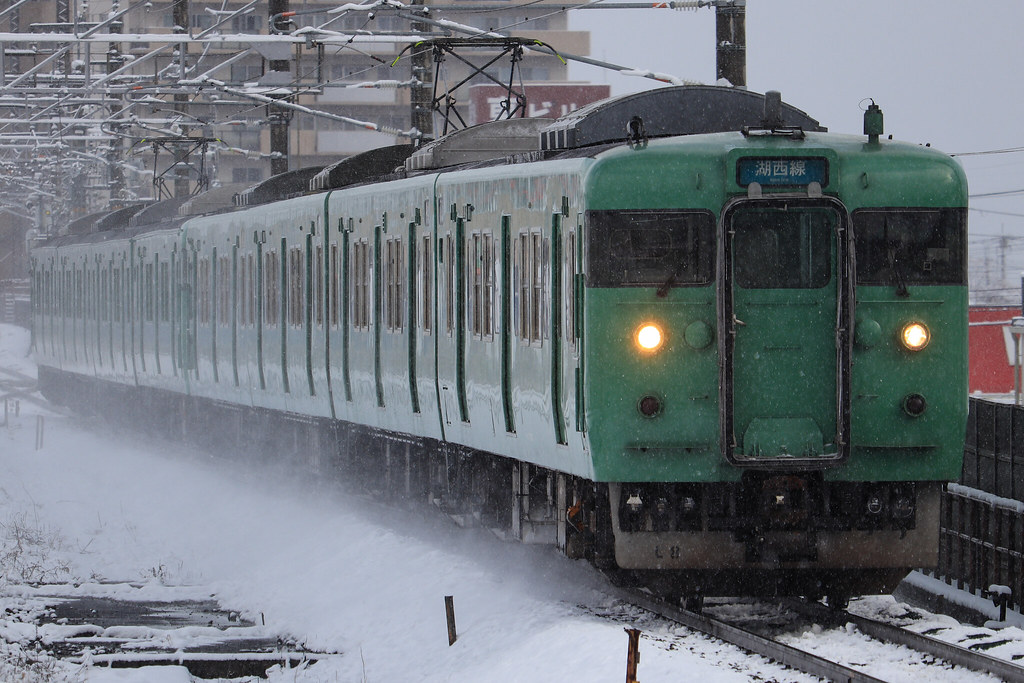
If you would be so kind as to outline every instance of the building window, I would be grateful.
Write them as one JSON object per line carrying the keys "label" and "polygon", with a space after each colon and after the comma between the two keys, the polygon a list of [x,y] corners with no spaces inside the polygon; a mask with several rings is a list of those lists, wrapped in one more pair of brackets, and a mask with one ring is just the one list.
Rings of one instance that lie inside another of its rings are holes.
{"label": "building window", "polygon": [[262,180],[262,169],[258,167],[236,167],[232,169],[232,183],[255,183]]}
{"label": "building window", "polygon": [[233,33],[259,33],[266,20],[264,16],[253,12],[233,17],[232,22]]}

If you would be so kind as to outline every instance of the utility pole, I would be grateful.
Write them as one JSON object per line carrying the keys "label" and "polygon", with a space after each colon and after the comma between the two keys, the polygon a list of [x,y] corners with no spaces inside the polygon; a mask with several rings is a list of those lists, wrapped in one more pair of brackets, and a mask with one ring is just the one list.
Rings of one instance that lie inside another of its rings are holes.
{"label": "utility pole", "polygon": [[[412,68],[412,77],[416,82],[412,87],[410,92],[411,108],[411,127],[416,129],[427,139],[433,138],[433,108],[432,104],[433,64],[433,48],[418,50],[414,48],[411,60]],[[424,22],[413,22],[410,27],[414,33],[424,34],[431,32],[431,26]],[[412,6],[424,5],[424,0],[412,0]]]}
{"label": "utility pole", "polygon": [[[108,208],[114,210],[122,208],[123,194],[126,186],[124,172],[120,165],[123,155],[123,142],[121,137],[111,141],[107,150],[108,168],[108,181],[109,193]],[[112,73],[121,66],[120,43],[110,43],[108,48],[106,70],[107,75]],[[110,95],[110,111],[119,111],[123,106],[124,98]],[[111,26],[111,33],[121,33],[121,25],[119,22]],[[112,11],[117,11],[119,3],[115,0],[112,5]],[[121,130],[119,126],[114,130]]]}
{"label": "utility pole", "polygon": [[[65,32],[70,24],[70,9],[68,0],[58,0],[55,4],[55,18],[56,24]],[[71,72],[71,58],[67,52],[58,59],[58,63],[56,69],[63,74],[65,81],[67,80]],[[54,49],[61,49],[67,45],[58,45]]]}
{"label": "utility pole", "polygon": [[[174,197],[188,197],[190,192],[188,160],[185,151],[187,147],[183,144],[174,146]],[[174,24],[173,33],[188,34],[189,24],[188,0],[174,0],[172,18]],[[187,77],[186,71],[188,43],[183,42],[178,44],[179,80]],[[174,109],[187,114],[188,102],[188,94],[181,93],[174,95]]]}
{"label": "utility pole", "polygon": [[745,0],[731,0],[733,1],[716,3],[716,37],[717,79],[726,79],[735,87],[746,87]]}
{"label": "utility pole", "polygon": [[[289,125],[292,111],[272,104],[267,106],[268,118],[270,125],[271,175],[277,175],[288,171],[289,143]],[[284,32],[287,28],[287,19],[281,19],[279,16],[289,11],[289,0],[269,0],[269,15],[274,24],[273,28]],[[291,65],[289,59],[269,59],[268,66],[270,71],[289,73]],[[275,99],[288,97],[285,95],[272,95]],[[273,17],[279,17],[276,21]]]}

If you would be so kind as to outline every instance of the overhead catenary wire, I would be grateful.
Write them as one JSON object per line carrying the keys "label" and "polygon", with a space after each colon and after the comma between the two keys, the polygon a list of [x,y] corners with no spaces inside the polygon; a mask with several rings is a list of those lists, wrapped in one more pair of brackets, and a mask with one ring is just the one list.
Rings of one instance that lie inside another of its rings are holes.
{"label": "overhead catenary wire", "polygon": [[[308,116],[333,120],[365,129],[415,139],[419,131],[343,115],[336,107],[320,107],[304,100],[300,105],[293,99],[304,94],[320,95],[326,89],[408,88],[421,84],[416,78],[386,78],[373,64],[346,72],[343,77],[330,79],[317,67],[300,61],[290,83],[258,85],[238,78],[225,78],[223,70],[238,64],[268,43],[294,46],[294,55],[317,45],[322,53],[351,50],[383,65],[387,63],[365,45],[413,41],[439,35],[493,35],[561,13],[587,9],[695,9],[733,3],[734,0],[638,3],[591,0],[553,5],[534,0],[493,6],[489,11],[449,3],[424,10],[428,17],[416,11],[422,7],[392,0],[338,5],[326,19],[276,35],[227,32],[225,25],[242,16],[253,16],[258,0],[230,10],[226,0],[202,9],[212,18],[199,25],[179,20],[171,33],[124,33],[112,25],[131,11],[147,5],[147,0],[130,0],[93,23],[77,14],[73,30],[31,34],[36,56],[27,72],[18,69],[0,84],[0,106],[16,106],[17,117],[0,118],[0,144],[10,143],[4,158],[33,174],[44,168],[59,168],[72,149],[88,151],[75,157],[111,166],[117,154],[91,153],[110,145],[111,140],[136,140],[157,131],[170,134],[196,126],[224,126],[236,124],[239,118],[270,104]],[[147,106],[170,95],[183,95],[213,113],[193,122],[180,117],[144,116]],[[538,42],[527,49],[672,84],[697,83],[667,74],[566,54]],[[370,8],[408,21],[434,20],[434,33],[365,30],[373,19]],[[93,59],[72,71],[59,60],[68,55],[89,55],[90,44],[107,44],[118,61],[110,61],[105,73],[93,73]],[[491,29],[483,29],[437,15],[450,9],[468,17],[508,10],[519,12],[529,7],[526,18],[501,16]],[[341,18],[357,12],[368,14],[361,28],[354,30],[335,30]],[[0,33],[0,42],[24,43],[25,33]],[[29,0],[13,0],[0,17]],[[220,140],[217,150],[243,153]],[[323,10],[303,11],[295,15],[324,15]],[[30,137],[22,136],[27,126],[35,126]],[[24,152],[15,155],[9,147],[16,145]],[[287,92],[288,102],[278,98]],[[122,54],[122,46],[133,46]]]}

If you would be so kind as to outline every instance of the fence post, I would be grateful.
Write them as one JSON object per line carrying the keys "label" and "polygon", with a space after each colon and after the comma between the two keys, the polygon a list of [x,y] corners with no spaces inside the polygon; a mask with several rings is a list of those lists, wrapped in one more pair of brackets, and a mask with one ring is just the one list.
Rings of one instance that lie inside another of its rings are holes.
{"label": "fence post", "polygon": [[447,622],[449,642],[449,646],[453,645],[457,640],[457,636],[453,600],[453,596],[445,596],[445,602]]}
{"label": "fence post", "polygon": [[44,415],[37,415],[36,426],[36,451],[43,449],[44,431]]}
{"label": "fence post", "polygon": [[626,679],[626,683],[638,683],[636,678],[638,665],[640,660],[639,647],[639,642],[640,630],[627,628],[626,631],[629,639],[627,656]]}

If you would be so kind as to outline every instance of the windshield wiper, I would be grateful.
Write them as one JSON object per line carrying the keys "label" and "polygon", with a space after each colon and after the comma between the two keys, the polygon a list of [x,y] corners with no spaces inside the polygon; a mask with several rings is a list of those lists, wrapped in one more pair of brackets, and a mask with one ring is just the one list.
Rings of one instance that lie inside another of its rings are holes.
{"label": "windshield wiper", "polygon": [[900,260],[896,257],[897,245],[891,243],[888,250],[888,260],[897,296],[904,297],[910,296],[908,291]]}
{"label": "windshield wiper", "polygon": [[658,289],[656,292],[656,296],[660,298],[665,298],[672,286],[676,283],[680,268],[677,267],[662,285]]}

